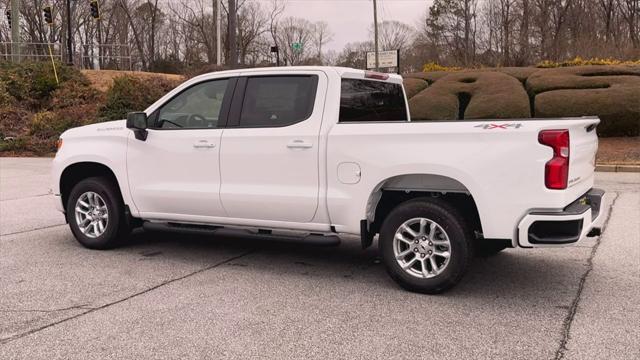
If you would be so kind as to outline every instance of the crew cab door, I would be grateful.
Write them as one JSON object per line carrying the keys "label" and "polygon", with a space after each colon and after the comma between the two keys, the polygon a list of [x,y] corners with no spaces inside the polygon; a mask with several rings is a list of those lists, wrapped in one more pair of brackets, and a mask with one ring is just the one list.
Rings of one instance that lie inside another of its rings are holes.
{"label": "crew cab door", "polygon": [[229,118],[228,126],[223,135],[221,149],[221,172],[222,176],[221,199],[228,216],[232,218],[294,222],[308,222],[314,217],[318,204],[319,178],[319,135],[323,113],[324,99],[327,87],[327,76],[321,71],[289,71],[278,75],[253,75],[239,78]]}
{"label": "crew cab door", "polygon": [[204,216],[225,216],[219,197],[220,183],[219,154],[221,137],[236,79],[213,79],[197,83],[183,90],[153,112],[148,119],[148,135],[146,141],[137,140],[132,134],[129,138],[127,154],[127,167],[130,191],[135,204],[139,211],[148,218],[158,218],[168,220],[195,220]]}

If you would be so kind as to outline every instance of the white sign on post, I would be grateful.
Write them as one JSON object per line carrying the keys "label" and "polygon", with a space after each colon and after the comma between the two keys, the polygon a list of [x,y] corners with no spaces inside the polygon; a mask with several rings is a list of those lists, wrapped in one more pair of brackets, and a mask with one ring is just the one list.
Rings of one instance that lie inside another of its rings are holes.
{"label": "white sign on post", "polygon": [[[390,51],[382,51],[378,52],[378,58],[379,68],[391,68],[398,67],[398,50],[392,50]],[[375,52],[366,52],[367,60],[367,66],[366,64],[367,69],[372,69],[376,68],[375,63]]]}

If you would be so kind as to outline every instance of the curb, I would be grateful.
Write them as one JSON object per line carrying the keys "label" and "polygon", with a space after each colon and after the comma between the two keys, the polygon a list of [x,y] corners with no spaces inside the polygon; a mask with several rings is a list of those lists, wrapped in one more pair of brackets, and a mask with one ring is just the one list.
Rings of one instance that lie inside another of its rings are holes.
{"label": "curb", "polygon": [[640,172],[640,165],[615,165],[601,164],[597,164],[595,170],[595,171],[602,172]]}

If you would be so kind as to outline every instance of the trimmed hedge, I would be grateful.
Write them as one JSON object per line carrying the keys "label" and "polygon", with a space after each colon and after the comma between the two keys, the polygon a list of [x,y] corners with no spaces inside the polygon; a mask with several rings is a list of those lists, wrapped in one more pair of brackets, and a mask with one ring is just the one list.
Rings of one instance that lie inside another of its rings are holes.
{"label": "trimmed hedge", "polygon": [[521,83],[515,78],[499,72],[475,71],[453,73],[442,78],[409,100],[412,119],[419,120],[445,120],[468,119],[497,118],[517,118],[530,117],[530,110],[528,96]]}
{"label": "trimmed hedge", "polygon": [[[439,71],[424,73],[405,74],[405,81],[409,84],[407,92],[412,118],[418,120],[437,120],[506,118],[588,116],[599,116],[601,120],[598,130],[599,136],[640,136],[640,65],[596,65],[546,69],[532,68],[501,68],[451,72]],[[414,88],[417,78],[429,82],[430,86],[416,93]]]}
{"label": "trimmed hedge", "polygon": [[619,66],[590,66],[550,69],[543,71],[537,72],[528,79],[526,84],[529,93],[533,95],[536,116],[541,117],[576,116],[598,115],[602,121],[598,128],[598,133],[610,136],[635,136],[640,135],[640,66],[621,65]]}

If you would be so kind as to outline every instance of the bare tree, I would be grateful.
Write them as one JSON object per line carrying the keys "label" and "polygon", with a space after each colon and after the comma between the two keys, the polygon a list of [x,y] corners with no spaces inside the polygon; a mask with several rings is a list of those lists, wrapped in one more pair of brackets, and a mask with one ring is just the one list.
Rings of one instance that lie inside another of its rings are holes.
{"label": "bare tree", "polygon": [[330,29],[328,23],[324,21],[314,23],[314,28],[313,39],[316,47],[318,63],[323,65],[323,54],[322,50],[325,45],[333,39],[333,34]]}
{"label": "bare tree", "polygon": [[[410,45],[410,41],[414,38],[415,30],[410,26],[398,21],[385,21],[379,24],[379,32],[380,50],[399,50],[403,51]],[[374,33],[372,27],[370,30],[370,35]]]}

